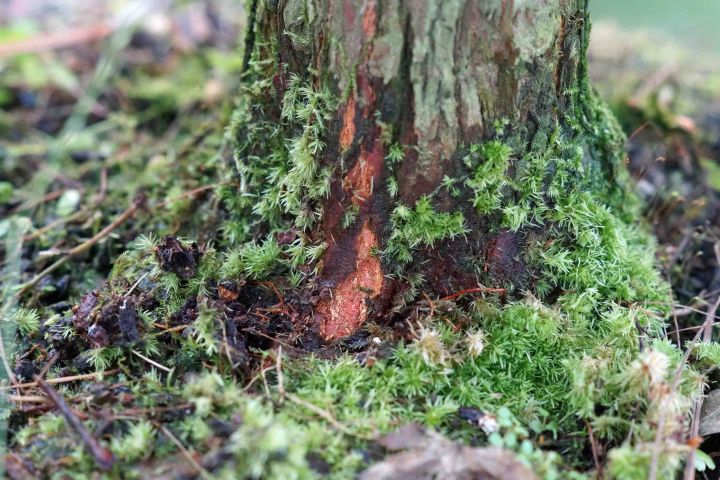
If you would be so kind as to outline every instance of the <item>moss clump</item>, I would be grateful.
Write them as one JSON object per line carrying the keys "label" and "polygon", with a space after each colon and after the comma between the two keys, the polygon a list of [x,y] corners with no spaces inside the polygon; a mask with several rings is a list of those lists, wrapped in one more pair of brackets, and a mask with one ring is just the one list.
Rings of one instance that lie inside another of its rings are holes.
{"label": "moss clump", "polygon": [[412,261],[412,250],[421,247],[431,247],[437,242],[447,239],[452,239],[468,232],[462,212],[447,213],[435,211],[433,207],[429,196],[422,196],[413,208],[409,208],[401,204],[394,209],[390,217],[392,229],[384,252],[385,256],[397,262],[401,266]]}
{"label": "moss clump", "polygon": [[474,175],[466,181],[466,185],[474,191],[473,205],[483,214],[488,214],[499,208],[502,195],[501,192],[507,181],[506,171],[509,165],[512,152],[511,148],[499,140],[495,140],[481,145],[474,144],[469,148],[469,153],[464,160],[465,165],[470,168],[475,167]]}
{"label": "moss clump", "polygon": [[[267,100],[276,96],[272,83],[266,78],[268,66],[274,73],[273,66],[258,62],[251,62],[252,68],[248,75],[256,80],[246,87],[239,106],[234,113],[229,135],[235,145],[234,154],[237,170],[241,180],[240,192],[228,192],[229,211],[233,212],[234,224],[228,225],[234,240],[241,243],[256,236],[254,230],[259,227],[262,232],[273,232],[293,226],[301,230],[308,230],[322,216],[319,201],[329,194],[331,170],[319,166],[319,157],[325,147],[323,139],[331,113],[335,110],[334,98],[329,91],[316,89],[296,75],[291,75],[279,106]],[[280,107],[282,123],[271,122],[264,109]]]}

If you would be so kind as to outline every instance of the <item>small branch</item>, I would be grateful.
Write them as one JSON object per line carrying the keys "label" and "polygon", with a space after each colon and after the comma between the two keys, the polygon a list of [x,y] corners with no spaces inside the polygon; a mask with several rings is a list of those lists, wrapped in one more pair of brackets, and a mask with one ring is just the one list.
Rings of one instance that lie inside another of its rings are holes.
{"label": "small branch", "polygon": [[65,189],[60,189],[46,194],[41,198],[37,200],[33,201],[29,201],[21,204],[16,207],[10,211],[10,214],[16,214],[33,208],[44,203],[54,200],[60,197],[65,191]]}
{"label": "small branch", "polygon": [[[720,296],[719,294],[713,306],[708,311],[702,329],[698,330],[693,341],[697,341],[702,333],[703,342],[711,342],[713,319],[716,312],[720,306]],[[690,438],[697,437],[699,432],[699,415],[700,417],[703,401],[703,392],[701,387],[700,393],[694,403],[693,408],[693,416],[691,426]],[[684,476],[685,480],[695,480],[695,447],[689,451],[686,461]],[[687,349],[683,358],[683,363],[686,362],[692,347]],[[679,385],[679,376],[676,370],[675,386]]]}
{"label": "small branch", "polygon": [[109,471],[115,462],[115,458],[111,452],[100,444],[89,432],[82,422],[70,408],[62,396],[48,383],[39,377],[35,377],[38,385],[46,394],[55,406],[65,418],[67,422],[72,428],[81,438],[86,450],[94,459],[99,468],[103,471]]}
{"label": "small branch", "polygon": [[59,32],[47,33],[31,38],[8,42],[0,46],[0,58],[10,57],[16,55],[24,53],[36,53],[44,51],[65,48],[81,44],[90,43],[105,38],[112,32],[112,28],[108,25],[104,24],[87,26]]}
{"label": "small branch", "polygon": [[343,425],[337,421],[333,415],[329,412],[299,397],[292,393],[287,393],[286,398],[318,415],[339,431],[350,436],[357,436]]}
{"label": "small branch", "polygon": [[39,273],[34,278],[22,285],[16,295],[17,299],[22,296],[39,282],[43,278],[58,269],[70,259],[88,250],[108,235],[124,222],[133,217],[142,206],[144,202],[144,196],[140,195],[133,200],[132,205],[119,215],[114,221],[88,240],[74,247],[67,252],[65,256],[61,258]]}
{"label": "small branch", "polygon": [[16,403],[47,403],[49,399],[48,397],[40,395],[11,395],[7,397],[11,402]]}
{"label": "small branch", "polygon": [[506,288],[495,288],[477,287],[475,288],[465,289],[445,297],[443,297],[439,300],[445,301],[454,299],[467,294],[482,292],[485,293],[493,293],[506,294]]}
{"label": "small branch", "polygon": [[603,475],[602,466],[599,459],[600,453],[600,447],[597,443],[597,439],[595,438],[594,433],[592,427],[590,423],[586,421],[592,453],[593,459],[597,473],[596,478],[599,480],[603,480]]}
{"label": "small branch", "polygon": [[131,350],[132,353],[141,359],[150,364],[168,373],[172,373],[172,369],[169,368],[143,355],[135,350]]}
{"label": "small branch", "polygon": [[195,404],[191,403],[186,403],[177,405],[161,407],[132,408],[113,413],[111,417],[112,419],[127,418],[133,419],[138,417],[143,418],[148,416],[152,417],[156,417],[165,413],[171,413],[185,411],[191,412],[195,410]]}
{"label": "small branch", "polygon": [[190,452],[171,431],[161,424],[157,422],[155,422],[156,427],[177,447],[183,456],[191,466],[195,469],[199,476],[205,480],[210,480],[214,477],[197,462]]}
{"label": "small branch", "polygon": [[653,444],[650,468],[648,476],[648,480],[657,480],[657,475],[661,450],[662,436],[662,431],[665,426],[665,411],[663,410],[660,415],[658,422],[655,438]]}
{"label": "small branch", "polygon": [[107,168],[102,168],[100,175],[100,188],[98,193],[90,206],[82,209],[67,217],[60,218],[38,229],[32,233],[24,237],[24,241],[29,241],[41,236],[57,227],[70,223],[79,222],[77,221],[83,220],[95,211],[103,202],[106,196],[107,188]]}
{"label": "small branch", "polygon": [[278,391],[280,399],[280,403],[282,404],[285,397],[284,380],[282,372],[282,344],[278,348],[278,352],[276,358],[276,370],[278,382]]}
{"label": "small branch", "polygon": [[9,363],[8,357],[6,353],[5,346],[5,339],[0,331],[0,357],[2,361],[3,367],[7,373],[7,377],[11,385],[17,383],[17,380],[11,367]]}
{"label": "small branch", "polygon": [[[694,438],[699,436],[700,415],[702,410],[703,398],[702,392],[695,401],[694,400],[690,434],[689,438]],[[694,480],[695,476],[695,448],[691,447],[687,457],[684,474],[684,480]]]}
{"label": "small branch", "polygon": [[[108,375],[112,375],[120,372],[120,369],[107,370],[109,371],[100,372],[62,377],[47,379],[43,381],[48,384],[61,384],[76,381],[87,380]],[[40,384],[36,381],[31,382],[6,386],[0,386],[0,391],[16,388],[27,388],[36,387]]]}

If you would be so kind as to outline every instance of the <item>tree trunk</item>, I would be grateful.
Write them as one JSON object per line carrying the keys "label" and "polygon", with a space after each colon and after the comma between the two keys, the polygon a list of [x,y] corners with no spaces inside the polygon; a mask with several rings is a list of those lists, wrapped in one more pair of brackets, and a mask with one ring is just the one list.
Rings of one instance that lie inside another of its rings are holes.
{"label": "tree trunk", "polygon": [[[586,0],[356,0],[255,0],[251,5],[249,34],[246,43],[246,88],[231,131],[237,143],[236,158],[241,178],[240,209],[253,218],[251,233],[258,239],[270,234],[292,259],[285,263],[315,289],[314,312],[316,327],[325,339],[337,339],[352,334],[369,319],[382,319],[396,306],[423,293],[435,299],[490,287],[509,295],[529,291],[548,296],[568,287],[556,279],[543,278],[540,266],[528,261],[529,246],[554,242],[550,216],[535,218],[555,207],[556,189],[577,181],[602,204],[622,204],[622,189],[617,187],[622,139],[588,86],[585,52],[589,31]],[[569,152],[580,159],[573,167],[549,158]],[[537,176],[526,173],[540,167]]]}

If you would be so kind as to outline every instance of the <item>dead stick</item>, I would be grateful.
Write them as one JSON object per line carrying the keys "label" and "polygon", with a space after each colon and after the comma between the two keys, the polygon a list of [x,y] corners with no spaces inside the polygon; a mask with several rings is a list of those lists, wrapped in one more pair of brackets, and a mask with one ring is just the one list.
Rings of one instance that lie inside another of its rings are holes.
{"label": "dead stick", "polygon": [[16,403],[47,403],[48,399],[46,396],[38,395],[11,395],[7,397],[11,402]]}
{"label": "dead stick", "polygon": [[109,25],[101,24],[78,28],[73,30],[43,34],[33,38],[26,39],[10,42],[0,46],[0,58],[7,57],[23,53],[35,53],[43,51],[64,48],[80,44],[88,43],[99,40],[107,36],[113,31]]}
{"label": "dead stick", "polygon": [[[75,381],[86,380],[93,379],[100,376],[113,375],[120,372],[120,368],[111,370],[89,374],[85,374],[62,377],[46,379],[45,382],[49,384],[58,384],[67,383]],[[0,391],[17,388],[29,388],[38,386],[37,382],[33,381],[28,383],[0,386]]]}
{"label": "dead stick", "polygon": [[107,168],[102,168],[100,177],[101,185],[98,193],[93,201],[92,205],[86,208],[84,208],[69,216],[68,217],[60,218],[40,228],[32,233],[24,237],[24,241],[29,241],[41,236],[59,226],[79,221],[88,216],[100,206],[106,197],[107,187]]}
{"label": "dead stick", "polygon": [[442,298],[439,300],[445,301],[454,299],[467,294],[474,293],[482,292],[487,293],[497,293],[504,294],[507,290],[503,288],[494,288],[478,287],[476,288],[472,288],[463,290],[448,296]]}
{"label": "dead stick", "polygon": [[600,448],[597,443],[592,427],[590,423],[586,421],[586,423],[588,430],[592,453],[593,459],[597,473],[596,478],[599,480],[603,480],[603,472],[602,467],[599,456]]}
{"label": "dead stick", "polygon": [[88,240],[76,246],[68,251],[65,256],[61,258],[39,273],[34,278],[22,285],[22,286],[15,296],[19,298],[39,282],[43,278],[59,268],[69,260],[75,256],[88,250],[112,232],[120,225],[133,216],[141,207],[144,202],[144,196],[140,196],[133,200],[132,205],[119,215],[114,221]]}
{"label": "dead stick", "polygon": [[[694,342],[698,339],[700,334],[702,333],[703,342],[710,342],[712,337],[712,321],[716,312],[720,306],[720,294],[712,306],[708,311],[703,325],[703,329],[697,331]],[[700,417],[703,401],[703,393],[702,388],[699,395],[694,401],[693,410],[693,416],[691,424],[690,438],[697,437],[699,432],[699,415]],[[686,467],[684,473],[685,480],[695,480],[695,448],[692,448],[688,454],[686,461]],[[688,353],[692,348],[689,348],[682,360],[687,361]],[[679,379],[676,378],[676,385],[679,385]]]}
{"label": "dead stick", "polygon": [[35,380],[39,386],[46,394],[56,407],[62,414],[68,423],[76,433],[80,436],[87,451],[94,459],[99,468],[103,471],[109,471],[115,462],[113,454],[106,448],[99,444],[76,415],[70,408],[62,396],[48,383],[36,375]]}
{"label": "dead stick", "polygon": [[209,480],[213,478],[208,471],[199,464],[195,459],[192,454],[172,432],[159,422],[154,422],[156,427],[178,448],[183,456],[196,471],[203,480]]}

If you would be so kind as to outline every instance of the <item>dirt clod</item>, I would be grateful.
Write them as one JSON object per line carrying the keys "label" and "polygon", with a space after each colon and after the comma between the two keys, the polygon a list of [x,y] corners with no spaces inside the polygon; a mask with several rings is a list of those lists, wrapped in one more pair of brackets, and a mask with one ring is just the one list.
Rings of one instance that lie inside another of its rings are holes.
{"label": "dirt clod", "polygon": [[189,246],[184,246],[180,241],[173,237],[169,236],[164,238],[163,243],[156,249],[157,257],[161,268],[165,271],[175,273],[180,279],[187,280],[195,276],[201,255],[197,244],[193,243]]}

